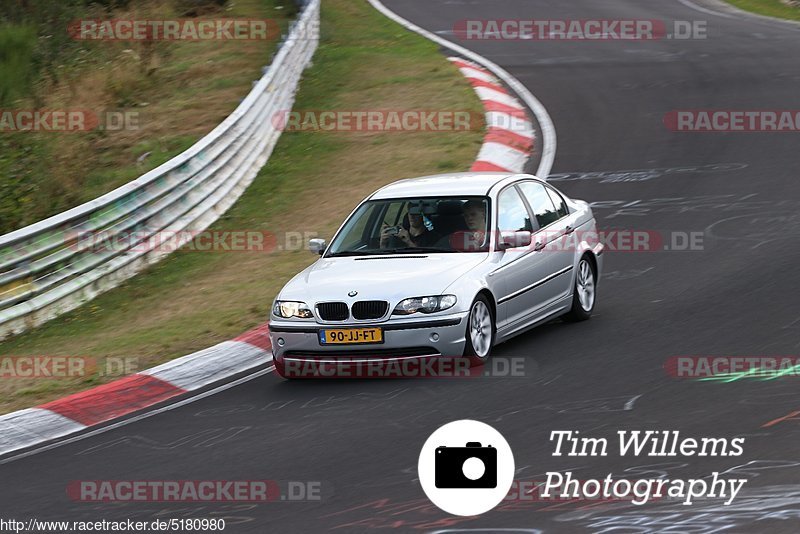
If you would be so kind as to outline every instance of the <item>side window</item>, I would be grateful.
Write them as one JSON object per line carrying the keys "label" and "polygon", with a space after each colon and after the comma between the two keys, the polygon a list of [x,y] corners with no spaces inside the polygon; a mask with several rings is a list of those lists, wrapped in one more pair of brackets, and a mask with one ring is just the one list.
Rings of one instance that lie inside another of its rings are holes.
{"label": "side window", "polygon": [[556,221],[560,218],[552,201],[545,188],[542,184],[534,182],[524,182],[519,185],[536,217],[539,227],[543,228]]}
{"label": "side window", "polygon": [[511,187],[506,189],[499,195],[498,204],[498,230],[503,231],[533,231],[533,228],[528,211],[521,197],[515,188]]}
{"label": "side window", "polygon": [[566,217],[569,213],[568,207],[562,196],[554,190],[546,186],[546,190],[557,210],[559,218]]}

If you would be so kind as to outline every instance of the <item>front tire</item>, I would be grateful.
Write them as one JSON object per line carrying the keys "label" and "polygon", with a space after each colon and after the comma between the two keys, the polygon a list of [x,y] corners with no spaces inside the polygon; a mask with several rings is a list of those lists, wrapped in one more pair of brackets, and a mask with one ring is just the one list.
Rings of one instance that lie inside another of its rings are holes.
{"label": "front tire", "polygon": [[475,299],[471,307],[467,319],[466,339],[464,357],[468,359],[471,366],[481,366],[490,359],[495,337],[495,321],[489,301],[484,295],[480,294]]}
{"label": "front tire", "polygon": [[597,277],[596,270],[593,263],[588,255],[584,255],[580,259],[576,276],[571,309],[564,317],[565,321],[574,322],[588,320],[592,315],[596,300],[596,293]]}

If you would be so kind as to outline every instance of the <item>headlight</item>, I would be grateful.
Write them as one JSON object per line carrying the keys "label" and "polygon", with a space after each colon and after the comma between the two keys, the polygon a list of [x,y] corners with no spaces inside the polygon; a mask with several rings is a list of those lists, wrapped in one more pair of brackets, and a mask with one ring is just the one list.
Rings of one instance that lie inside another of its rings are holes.
{"label": "headlight", "polygon": [[432,313],[442,311],[452,307],[456,304],[457,300],[456,295],[443,295],[437,296],[416,297],[403,300],[395,307],[393,314],[398,315],[408,315],[416,313]]}
{"label": "headlight", "polygon": [[275,301],[273,312],[276,316],[284,318],[312,318],[313,314],[307,304],[303,302],[289,301]]}

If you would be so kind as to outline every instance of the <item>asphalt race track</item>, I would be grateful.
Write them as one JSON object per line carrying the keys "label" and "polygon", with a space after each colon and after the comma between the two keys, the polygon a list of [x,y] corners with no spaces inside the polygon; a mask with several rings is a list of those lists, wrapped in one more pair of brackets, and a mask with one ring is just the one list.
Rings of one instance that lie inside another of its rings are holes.
{"label": "asphalt race track", "polygon": [[[797,110],[800,91],[800,28],[790,25],[724,11],[717,3],[696,5],[676,0],[389,0],[386,6],[425,28],[454,41],[453,25],[461,19],[646,19],[707,21],[707,39],[597,42],[535,41],[457,41],[503,66],[529,87],[551,114],[559,138],[552,183],[570,195],[593,203],[600,227],[653,232],[670,245],[672,237],[697,232],[703,239],[699,250],[608,251],[594,319],[578,324],[550,323],[497,348],[496,359],[524,358],[524,376],[494,376],[466,379],[284,382],[272,373],[172,410],[0,466],[2,515],[57,520],[227,518],[226,532],[492,532],[504,527],[512,532],[796,532],[800,523],[800,419],[775,422],[800,408],[796,376],[769,380],[704,381],[675,378],[663,369],[670,357],[685,355],[796,355],[800,353],[798,167],[799,133],[693,133],[669,131],[662,120],[669,111],[690,109]],[[656,501],[640,507],[627,502],[513,502],[475,518],[460,521],[431,506],[416,480],[417,456],[428,435],[445,422],[466,418],[487,422],[503,433],[514,451],[518,479],[541,480],[546,471],[571,470],[582,479],[624,476],[701,478],[725,470],[749,480],[731,507],[716,500],[687,505]],[[79,480],[258,480],[321,482],[321,500],[304,502],[182,504],[77,502],[66,495],[69,482]],[[585,436],[613,438],[618,430],[679,430],[684,437],[746,437],[742,456],[706,458],[554,457],[549,437],[553,430],[576,430]]]}

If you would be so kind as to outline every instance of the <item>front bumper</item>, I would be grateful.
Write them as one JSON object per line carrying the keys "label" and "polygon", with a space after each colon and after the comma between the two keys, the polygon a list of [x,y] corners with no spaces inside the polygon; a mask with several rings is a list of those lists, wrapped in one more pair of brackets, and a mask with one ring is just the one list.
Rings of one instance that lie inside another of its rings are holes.
{"label": "front bumper", "polygon": [[[295,360],[333,360],[337,358],[348,359],[380,360],[384,361],[443,356],[448,357],[459,357],[463,355],[466,339],[466,319],[468,312],[432,318],[427,317],[411,320],[391,320],[378,323],[370,323],[326,324],[271,320],[269,324],[269,333],[276,365],[281,365],[286,359]],[[383,328],[383,343],[344,345],[322,345],[319,339],[319,330],[328,328]]]}

